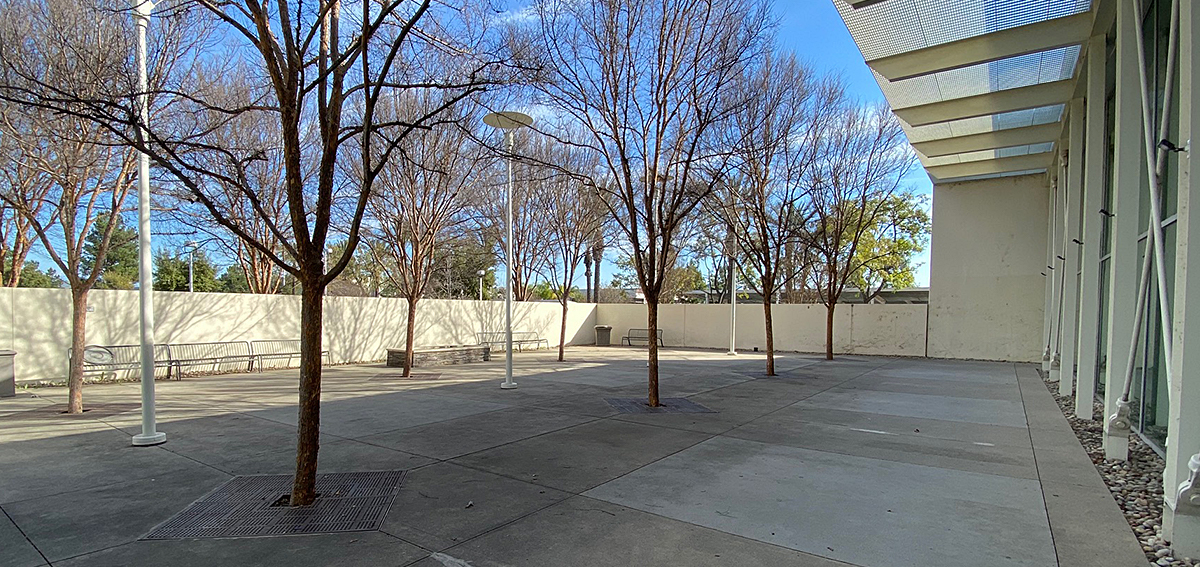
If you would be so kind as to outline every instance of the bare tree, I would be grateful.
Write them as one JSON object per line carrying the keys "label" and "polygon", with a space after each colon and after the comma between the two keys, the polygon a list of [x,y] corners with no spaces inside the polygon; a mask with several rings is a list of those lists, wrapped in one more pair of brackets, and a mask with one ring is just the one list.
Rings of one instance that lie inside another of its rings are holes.
{"label": "bare tree", "polygon": [[[613,218],[627,240],[639,284],[645,297],[650,337],[658,330],[658,308],[664,280],[675,259],[675,242],[687,218],[711,191],[716,178],[699,173],[701,164],[716,170],[726,151],[714,142],[717,128],[742,106],[742,94],[731,85],[760,50],[769,28],[769,8],[763,0],[620,0],[566,3],[553,0],[538,0],[533,4],[534,28],[519,49],[542,74],[535,86],[540,103],[552,108],[568,123],[591,134],[587,139],[559,141],[583,147],[600,155],[600,173],[591,183],[604,193]],[[659,406],[657,342],[649,340],[648,404]]]}
{"label": "bare tree", "polygon": [[547,270],[553,289],[562,308],[558,360],[564,361],[568,310],[571,290],[580,263],[591,259],[592,247],[603,227],[607,211],[597,190],[586,182],[587,176],[596,166],[596,154],[570,146],[557,144],[544,139],[540,145],[542,159],[557,164],[557,168],[547,170],[549,177],[539,184],[541,188],[537,202],[546,227],[549,246],[553,258]]}
{"label": "bare tree", "polygon": [[[514,134],[514,156],[514,182],[512,188],[512,250],[511,273],[506,278],[506,286],[510,287],[514,301],[527,301],[534,298],[533,289],[535,279],[549,267],[550,242],[548,220],[543,216],[544,210],[539,200],[547,175],[542,169],[546,164],[537,145],[547,143],[525,129]],[[486,241],[494,243],[496,257],[505,260],[507,234],[507,202],[508,180],[504,162],[497,160],[488,171],[489,175],[474,194],[474,213],[479,229],[484,233]],[[497,154],[508,153],[497,149]]]}
{"label": "bare tree", "polygon": [[[0,197],[0,287],[19,287],[24,264],[36,237],[30,218],[41,218],[41,210],[53,185],[44,165],[46,146],[39,147],[33,134],[38,131],[34,115],[19,108],[8,108],[0,102],[0,164],[0,193],[8,198]],[[27,203],[24,214],[9,204],[10,201]]]}
{"label": "bare tree", "polygon": [[[53,108],[49,97],[36,101],[42,104],[24,104],[20,95],[36,91],[26,88],[33,84],[72,85],[80,99],[94,99],[114,89],[129,94],[131,76],[121,38],[130,37],[128,18],[83,0],[17,0],[0,6],[0,98],[4,103],[3,136],[12,171],[46,185],[36,190],[18,183],[8,184],[0,195],[6,206],[22,218],[69,284],[72,298],[72,343],[68,379],[68,413],[81,413],[87,296],[100,279],[115,231],[124,212],[136,168],[135,153],[106,127],[72,112],[73,108]],[[159,57],[156,75],[170,62]],[[173,44],[158,42],[156,48],[170,48]],[[88,240],[94,228],[99,227],[97,235]]]}
{"label": "bare tree", "polygon": [[802,181],[821,157],[821,139],[842,102],[842,87],[834,80],[818,78],[791,55],[770,54],[759,62],[742,77],[740,85],[749,95],[749,104],[731,120],[728,130],[729,144],[734,149],[733,174],[718,192],[721,198],[712,200],[716,212],[728,229],[747,281],[761,296],[764,310],[766,349],[766,375],[775,376],[772,304],[780,292],[799,275],[798,265],[784,256],[790,248],[803,247],[805,228],[812,213]]}
{"label": "bare tree", "polygon": [[[314,500],[320,425],[322,300],[326,286],[347,267],[361,237],[362,220],[376,180],[404,138],[435,120],[442,112],[494,82],[499,61],[484,49],[487,21],[467,3],[434,2],[430,0],[386,0],[353,4],[353,13],[343,13],[341,0],[287,0],[266,4],[251,0],[181,0],[158,5],[158,15],[201,11],[220,25],[214,36],[221,38],[201,57],[194,58],[195,72],[175,74],[153,93],[159,116],[143,124],[131,104],[129,84],[83,93],[79,84],[47,81],[37,73],[19,72],[21,81],[0,85],[0,97],[85,117],[105,127],[122,141],[148,154],[160,172],[182,186],[220,224],[267,257],[301,285],[299,418],[295,477],[289,504],[310,505]],[[259,188],[245,180],[246,165],[268,150],[281,152],[288,225],[276,226],[273,215],[262,213]],[[274,147],[229,147],[220,132],[225,123],[259,113],[280,124]],[[398,118],[376,119],[380,101],[407,90],[430,90],[441,98],[427,113]],[[228,72],[229,61],[254,61],[246,66],[249,98],[213,79]],[[252,203],[253,218],[231,217],[219,199],[232,186]],[[256,238],[249,226],[263,224],[279,242],[282,254]],[[360,179],[348,179],[338,163],[347,159],[359,160]],[[331,239],[343,235],[347,243],[340,257],[325,257]],[[127,50],[97,50],[125,57]]]}
{"label": "bare tree", "polygon": [[827,309],[826,336],[826,359],[833,360],[834,316],[837,302],[849,283],[867,260],[858,253],[864,236],[887,210],[886,204],[900,189],[902,179],[914,162],[898,120],[885,106],[863,107],[846,104],[822,141],[822,158],[808,180],[814,215],[809,232],[808,245],[814,254],[817,268],[813,270],[813,283],[820,301]]}
{"label": "bare tree", "polygon": [[[476,181],[475,173],[488,158],[480,147],[474,144],[466,126],[475,122],[475,117],[466,111],[447,112],[444,118],[450,122],[410,136],[400,148],[403,159],[395,159],[384,168],[378,179],[378,190],[369,207],[377,228],[372,230],[380,246],[370,248],[384,268],[384,272],[401,297],[406,299],[408,312],[405,339],[406,354],[402,375],[410,376],[413,361],[417,306],[426,293],[441,256],[439,252],[453,227],[464,221],[463,211],[468,203],[465,197],[471,184]],[[412,95],[397,103],[399,116],[422,113],[439,102]]]}

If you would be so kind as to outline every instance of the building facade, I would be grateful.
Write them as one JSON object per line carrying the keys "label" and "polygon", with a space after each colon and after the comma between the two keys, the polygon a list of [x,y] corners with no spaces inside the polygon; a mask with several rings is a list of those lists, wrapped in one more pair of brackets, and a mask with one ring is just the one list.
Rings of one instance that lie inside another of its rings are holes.
{"label": "building facade", "polygon": [[1196,479],[1200,463],[1200,245],[1189,249],[1190,235],[1200,233],[1200,188],[1200,171],[1192,175],[1190,141],[1200,125],[1200,5],[1192,0],[833,0],[934,183],[928,338],[930,356],[1038,362],[1063,393],[1073,393],[1077,416],[1104,422],[1106,457],[1125,459],[1130,435],[1139,435],[1165,456],[1163,534],[1179,554],[1200,558],[1200,499]]}

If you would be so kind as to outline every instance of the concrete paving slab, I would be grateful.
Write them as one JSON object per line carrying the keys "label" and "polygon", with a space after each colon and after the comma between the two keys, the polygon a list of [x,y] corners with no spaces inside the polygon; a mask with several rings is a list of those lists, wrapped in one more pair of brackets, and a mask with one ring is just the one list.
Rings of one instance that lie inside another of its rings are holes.
{"label": "concrete paving slab", "polygon": [[789,567],[847,567],[845,564],[616,505],[581,497],[574,497],[498,530],[444,551],[441,555],[422,560],[417,567],[507,567],[518,565],[525,567],[587,567],[685,565],[689,567],[735,567],[758,566]]}
{"label": "concrete paving slab", "polygon": [[548,411],[530,407],[516,407],[467,416],[441,422],[362,437],[359,441],[443,460],[449,459],[538,435],[591,421],[597,418]]}
{"label": "concrete paving slab", "polygon": [[821,407],[815,404],[792,404],[771,417],[785,422],[789,420],[841,426],[906,435],[912,435],[995,445],[1031,446],[1028,430],[1024,428],[981,424],[925,418],[901,416]]}
{"label": "concrete paving slab", "polygon": [[133,541],[158,524],[168,519],[230,477],[225,474],[194,462],[192,467],[173,471],[159,476],[18,502],[5,505],[5,509],[13,520],[52,563],[89,552]]}
{"label": "concrete paving slab", "polygon": [[1016,427],[1026,427],[1026,422],[1024,409],[1020,401],[966,399],[946,396],[852,390],[841,388],[833,388],[810,398],[801,403],[808,406],[893,415]]}
{"label": "concrete paving slab", "polygon": [[[510,406],[500,403],[470,400],[461,400],[451,403],[445,397],[416,392],[400,392],[322,403],[321,427],[323,432],[349,438],[353,438],[501,409]],[[294,406],[253,412],[254,416],[294,426],[297,421],[297,412]]]}
{"label": "concrete paving slab", "polygon": [[770,397],[763,399],[749,399],[742,393],[731,393],[727,387],[710,392],[691,396],[690,400],[712,409],[716,413],[684,414],[659,414],[655,415],[635,414],[621,414],[612,419],[714,434],[723,433],[788,405],[790,401]]}
{"label": "concrete paving slab", "polygon": [[194,466],[195,462],[157,447],[142,448],[130,446],[130,436],[105,426],[104,429],[80,433],[72,433],[59,437],[20,442],[0,442],[0,505],[90,488],[138,478],[154,477]]}
{"label": "concrete paving slab", "polygon": [[428,549],[442,550],[570,497],[569,493],[449,463],[438,463],[412,471],[407,476],[381,530]]}
{"label": "concrete paving slab", "polygon": [[727,433],[729,437],[801,448],[958,470],[1030,479],[1039,478],[1033,452],[1028,446],[987,444],[936,438],[909,432],[903,434],[880,430],[795,421],[786,414],[774,414],[742,426]]}
{"label": "concrete paving slab", "polygon": [[[328,438],[322,440],[318,457],[318,473],[393,470],[408,470],[429,464],[434,461],[426,457],[347,439]],[[259,474],[286,474],[295,472],[295,440],[290,447],[281,450],[240,456],[236,458],[216,462],[213,466],[223,471],[236,475]]]}
{"label": "concrete paving slab", "polygon": [[0,561],[0,566],[7,567],[35,567],[46,564],[45,559],[0,508]]}
{"label": "concrete paving slab", "polygon": [[1039,482],[807,450],[719,437],[705,442],[584,493],[588,496],[762,541],[859,565],[986,566],[1052,566],[1055,558]]}
{"label": "concrete paving slab", "polygon": [[1147,561],[1137,540],[1116,503],[1107,492],[1068,483],[1042,482],[1050,527],[1054,537],[1059,567],[1092,567],[1101,565],[1128,566],[1146,565]]}
{"label": "concrete paving slab", "polygon": [[1015,383],[997,383],[974,381],[961,381],[949,379],[933,380],[922,378],[897,377],[882,373],[871,373],[857,378],[842,386],[843,389],[856,389],[886,392],[933,395],[975,399],[1021,401],[1021,392]]}
{"label": "concrete paving slab", "polygon": [[458,458],[454,462],[538,484],[576,493],[595,486],[706,439],[709,435],[687,431],[643,425],[613,420],[599,420]]}
{"label": "concrete paving slab", "polygon": [[210,567],[216,565],[285,565],[289,567],[313,567],[340,566],[383,567],[402,566],[426,556],[428,552],[392,536],[379,532],[356,532],[351,533],[278,537],[193,540],[137,541],[56,563],[64,567],[126,567],[135,565],[185,567]]}

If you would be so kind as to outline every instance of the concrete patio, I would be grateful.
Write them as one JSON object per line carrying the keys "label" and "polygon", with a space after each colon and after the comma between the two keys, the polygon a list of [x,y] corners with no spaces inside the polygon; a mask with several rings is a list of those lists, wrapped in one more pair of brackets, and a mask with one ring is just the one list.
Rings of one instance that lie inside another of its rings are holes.
{"label": "concrete patio", "polygon": [[154,448],[130,448],[130,435],[139,430],[138,384],[87,386],[84,417],[61,415],[66,389],[36,389],[0,403],[0,566],[134,565],[595,566],[603,565],[1114,566],[1146,565],[1140,546],[1032,365],[844,356],[830,363],[811,355],[781,354],[779,377],[765,378],[761,355],[682,350],[663,351],[662,396],[689,398],[717,413],[633,415],[617,413],[604,398],[645,396],[644,352],[636,348],[570,348],[567,363],[556,362],[552,352],[521,353],[516,360],[517,390],[498,389],[504,362],[418,370],[442,375],[437,380],[409,381],[386,377],[395,371],[378,365],[330,367],[325,375],[321,472],[406,469],[410,471],[381,531],[246,539],[138,541],[143,535],[235,475],[291,472],[294,456],[295,370],[194,378],[158,384],[160,425],[169,442]]}

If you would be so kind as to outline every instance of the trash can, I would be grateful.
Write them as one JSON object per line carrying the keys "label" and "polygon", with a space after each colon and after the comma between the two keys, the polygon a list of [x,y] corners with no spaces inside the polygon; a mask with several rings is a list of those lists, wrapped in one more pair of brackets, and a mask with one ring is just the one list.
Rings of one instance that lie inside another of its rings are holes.
{"label": "trash can", "polygon": [[14,359],[17,352],[8,350],[0,350],[0,398],[9,397],[15,397],[16,393],[15,384],[15,378]]}
{"label": "trash can", "polygon": [[611,334],[612,326],[606,325],[597,325],[594,327],[596,336],[595,345],[598,346],[610,346],[611,342]]}

